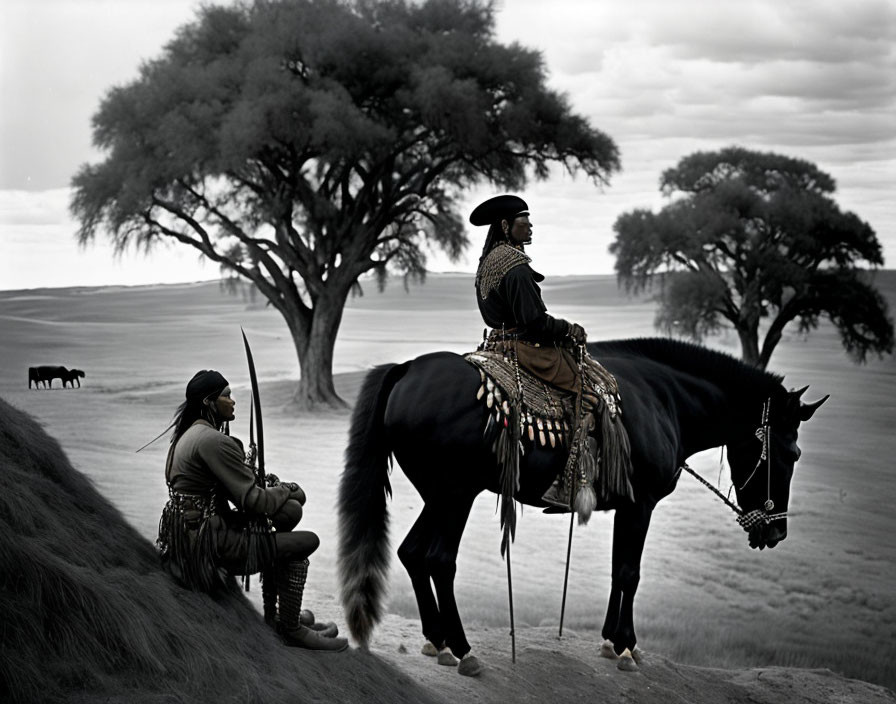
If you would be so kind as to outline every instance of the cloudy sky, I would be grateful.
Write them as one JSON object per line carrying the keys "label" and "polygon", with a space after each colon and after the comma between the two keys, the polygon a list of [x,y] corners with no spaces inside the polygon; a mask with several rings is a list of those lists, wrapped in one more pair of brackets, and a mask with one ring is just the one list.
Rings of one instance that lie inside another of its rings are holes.
{"label": "cloudy sky", "polygon": [[[636,207],[662,207],[658,175],[689,153],[735,145],[811,160],[837,180],[837,202],[871,224],[884,245],[887,268],[896,268],[896,4],[891,0],[599,0],[500,0],[497,5],[497,38],[542,50],[552,87],[567,94],[574,109],[615,140],[621,151],[623,169],[605,190],[561,174],[522,193],[532,208],[536,239],[530,249],[537,268],[547,274],[613,273],[613,260],[607,253],[617,215]],[[90,119],[108,88],[135,79],[141,62],[157,56],[177,27],[192,20],[198,3],[191,0],[4,0],[0,5],[0,289],[79,285],[167,283],[218,277],[218,268],[184,248],[161,249],[148,257],[133,251],[116,260],[103,240],[83,251],[74,242],[76,228],[67,211],[70,178],[81,164],[102,158],[91,146]],[[466,259],[454,265],[438,255],[430,256],[430,269],[472,271],[478,252],[475,244]],[[469,208],[493,191],[485,185],[468,193]],[[470,231],[476,244],[484,233]]]}

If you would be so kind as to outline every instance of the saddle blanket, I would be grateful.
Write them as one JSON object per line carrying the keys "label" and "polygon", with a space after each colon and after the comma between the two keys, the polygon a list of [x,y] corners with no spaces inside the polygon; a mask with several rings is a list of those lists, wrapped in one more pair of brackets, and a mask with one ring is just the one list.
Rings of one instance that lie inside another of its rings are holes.
{"label": "saddle blanket", "polygon": [[495,410],[495,422],[510,418],[512,406],[519,410],[520,426],[520,437],[539,444],[544,447],[567,447],[575,424],[575,394],[552,387],[498,351],[481,350],[464,355],[464,359],[479,370],[481,382],[476,399],[485,399],[487,407]]}

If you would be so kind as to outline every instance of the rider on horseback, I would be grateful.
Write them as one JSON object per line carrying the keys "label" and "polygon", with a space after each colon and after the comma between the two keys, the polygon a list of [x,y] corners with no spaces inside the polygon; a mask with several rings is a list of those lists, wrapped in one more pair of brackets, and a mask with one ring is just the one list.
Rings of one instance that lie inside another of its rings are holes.
{"label": "rider on horseback", "polygon": [[[487,348],[504,350],[521,366],[553,386],[577,395],[575,425],[567,467],[542,498],[550,506],[567,512],[573,508],[587,516],[597,504],[594,486],[601,457],[605,465],[600,470],[600,499],[606,501],[616,496],[632,499],[628,439],[621,422],[617,422],[621,407],[615,378],[585,352],[586,333],[582,326],[548,315],[538,284],[545,278],[530,267],[531,259],[525,254],[524,246],[531,242],[532,229],[527,204],[515,195],[500,195],[481,203],[469,216],[473,226],[490,226],[475,279],[478,307],[485,323],[492,329],[485,344]],[[598,427],[606,450],[600,453],[592,433]]]}

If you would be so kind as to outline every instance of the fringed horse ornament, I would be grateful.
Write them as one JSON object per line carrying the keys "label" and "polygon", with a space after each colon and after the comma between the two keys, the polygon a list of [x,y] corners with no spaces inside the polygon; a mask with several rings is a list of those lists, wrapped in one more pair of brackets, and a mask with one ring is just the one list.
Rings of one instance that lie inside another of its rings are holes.
{"label": "fringed horse ornament", "polygon": [[[397,551],[410,577],[420,613],[423,638],[440,649],[448,648],[458,659],[461,674],[477,673],[454,595],[457,550],[475,497],[484,490],[512,497],[526,505],[545,506],[541,498],[566,461],[558,446],[569,443],[568,429],[553,417],[529,420],[527,406],[520,406],[518,418],[505,393],[509,389],[485,382],[484,403],[476,395],[484,387],[481,372],[457,354],[443,352],[373,369],[365,378],[354,409],[339,492],[339,574],[347,624],[354,638],[365,647],[381,614],[389,565],[388,530],[389,459],[392,455],[422,497],[423,510]],[[751,548],[773,547],[786,537],[790,481],[800,450],[796,443],[800,423],[809,420],[825,399],[809,405],[799,400],[804,390],[786,391],[780,376],[749,366],[731,356],[686,343],[664,339],[636,339],[589,344],[589,352],[616,378],[625,407],[620,417],[630,441],[632,499],[596,497],[597,510],[614,510],[611,587],[603,630],[602,654],[620,658],[621,668],[637,667],[631,657],[637,643],[632,610],[640,576],[640,563],[651,514],[658,501],[673,491],[687,458],[700,451],[725,445],[740,514]],[[512,540],[515,518],[504,505],[501,517]],[[532,432],[524,454],[511,451]],[[757,422],[764,419],[762,437],[756,437]],[[500,465],[495,452],[508,458]]]}
{"label": "fringed horse ornament", "polygon": [[515,501],[520,485],[519,469],[521,455],[525,455],[527,447],[556,448],[565,449],[570,433],[570,421],[573,411],[573,395],[549,387],[541,381],[498,353],[480,351],[463,356],[479,371],[480,383],[475,398],[484,404],[489,413],[482,434],[484,438],[494,437],[492,448],[500,473],[500,518],[502,531],[501,554],[505,555],[509,541],[514,540],[516,520]]}
{"label": "fringed horse ornament", "polygon": [[[569,501],[546,509],[561,513],[571,506],[578,515],[580,524],[586,524],[598,503],[598,494],[606,501],[615,496],[633,498],[630,480],[631,469],[629,440],[620,420],[621,404],[615,378],[593,359],[585,363],[584,350],[580,348],[579,376],[583,385],[580,395],[551,386],[524,368],[514,356],[512,343],[481,346],[476,352],[464,355],[464,359],[477,368],[481,380],[475,397],[490,410],[482,437],[491,437],[498,428],[493,450],[502,473],[502,488],[516,491],[520,483],[517,475],[503,478],[504,471],[518,472],[519,460],[510,454],[523,455],[535,448],[554,450],[566,459],[560,472],[561,484],[567,488]],[[512,496],[502,489],[502,556],[508,539],[508,527],[515,525]],[[589,397],[588,408],[583,406],[583,394]],[[520,442],[508,442],[511,435],[517,435]],[[511,423],[511,413],[517,420]]]}

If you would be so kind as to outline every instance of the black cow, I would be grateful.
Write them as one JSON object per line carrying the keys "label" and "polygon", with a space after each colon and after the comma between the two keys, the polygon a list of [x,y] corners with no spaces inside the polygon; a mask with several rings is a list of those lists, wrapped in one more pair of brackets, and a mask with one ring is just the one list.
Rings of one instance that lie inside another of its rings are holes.
{"label": "black cow", "polygon": [[86,374],[82,371],[77,369],[70,370],[63,366],[40,366],[36,367],[30,367],[28,372],[29,386],[34,382],[35,388],[41,388],[41,383],[46,388],[52,388],[52,384],[53,380],[58,378],[62,381],[64,389],[70,383],[73,389],[76,381],[80,387],[79,377],[83,378]]}
{"label": "black cow", "polygon": [[85,372],[81,370],[75,368],[68,370],[66,377],[63,377],[63,387],[65,387],[67,381],[73,389],[76,381],[79,389],[81,385],[79,379],[85,377]]}
{"label": "black cow", "polygon": [[29,367],[28,372],[28,388],[31,389],[32,387],[32,383],[34,384],[34,388],[41,388],[41,383],[46,387],[46,382],[41,378],[38,367]]}

